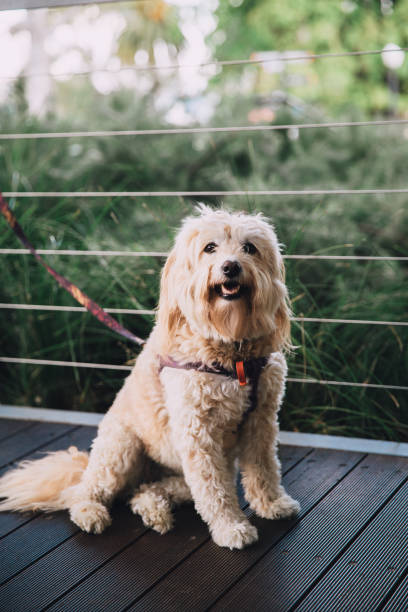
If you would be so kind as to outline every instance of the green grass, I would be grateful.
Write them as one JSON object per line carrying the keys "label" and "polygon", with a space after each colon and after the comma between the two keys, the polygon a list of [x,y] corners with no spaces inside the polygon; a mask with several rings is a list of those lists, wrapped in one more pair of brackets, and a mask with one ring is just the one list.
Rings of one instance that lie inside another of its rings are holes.
{"label": "green grass", "polygon": [[[298,141],[289,140],[286,132],[251,135],[230,135],[3,142],[0,147],[0,190],[151,190],[345,188],[408,186],[405,171],[408,143],[399,130],[390,128],[330,130],[302,130]],[[224,198],[229,207],[249,211],[262,210],[274,223],[286,253],[368,255],[407,255],[408,197],[396,196]],[[10,202],[23,228],[37,248],[141,250],[168,250],[181,219],[192,210],[194,202],[180,198],[134,198],[22,199]],[[287,261],[287,280],[296,316],[401,321],[408,320],[407,264],[400,262]],[[293,342],[300,347],[290,358],[290,376],[401,385],[407,385],[407,327],[330,324],[293,324]],[[280,421],[284,429],[383,439],[404,440],[408,439],[407,392],[289,383]],[[121,364],[131,362],[139,349],[103,327],[87,313],[18,311],[2,310],[0,316],[2,355]],[[2,364],[0,375],[0,399],[2,403],[104,412],[123,382],[124,372]],[[104,307],[153,309],[157,303],[159,273],[162,261],[151,258],[49,256],[47,261]],[[2,255],[1,302],[42,304],[75,305],[73,301],[31,256]],[[108,128],[159,126],[160,122],[145,105],[125,104],[122,96],[105,99],[93,112],[93,124]],[[7,131],[90,129],[90,124],[70,126],[51,118],[39,122],[20,116],[10,108],[0,111],[1,125],[7,125]],[[136,334],[146,338],[152,325],[152,316],[116,316]],[[2,229],[0,247],[17,248],[21,246],[10,230]],[[281,122],[290,122],[294,118],[282,115]],[[213,123],[228,122],[220,115]],[[207,197],[208,202],[219,206],[219,201]]]}

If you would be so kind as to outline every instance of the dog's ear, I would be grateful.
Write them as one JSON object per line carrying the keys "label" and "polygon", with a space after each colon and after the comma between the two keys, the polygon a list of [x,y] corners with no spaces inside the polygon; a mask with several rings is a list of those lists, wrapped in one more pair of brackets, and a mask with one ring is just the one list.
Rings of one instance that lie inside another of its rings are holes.
{"label": "dog's ear", "polygon": [[275,314],[274,350],[279,351],[290,351],[293,347],[291,340],[291,326],[290,322],[291,318],[291,311],[289,298],[285,283],[285,269],[283,261],[282,259],[279,265],[279,284],[281,288],[281,297],[280,302]]}
{"label": "dog's ear", "polygon": [[181,319],[181,312],[177,302],[177,282],[175,277],[176,257],[176,252],[174,248],[167,259],[161,275],[160,296],[157,317],[160,344],[162,352],[167,352],[170,346],[172,337]]}

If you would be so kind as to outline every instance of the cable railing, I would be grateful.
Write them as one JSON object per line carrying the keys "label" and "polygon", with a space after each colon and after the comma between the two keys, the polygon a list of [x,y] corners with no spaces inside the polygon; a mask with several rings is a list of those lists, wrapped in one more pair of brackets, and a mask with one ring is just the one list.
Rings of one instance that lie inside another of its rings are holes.
{"label": "cable railing", "polygon": [[[154,257],[161,258],[169,256],[169,252],[155,251],[129,251],[107,250],[86,250],[64,249],[36,249],[37,253],[41,255],[87,256],[108,257]],[[284,254],[282,258],[290,260],[315,260],[376,261],[408,261],[408,256],[389,256],[329,255],[301,254]],[[21,255],[32,254],[29,249],[19,248],[0,248],[0,255]]]}
{"label": "cable railing", "polygon": [[[102,250],[83,250],[61,249],[36,249],[36,252],[41,255],[56,255],[79,256],[110,256],[119,257],[117,256],[126,257],[167,257],[169,253],[168,252],[148,251],[124,251]],[[0,254],[7,254],[20,255],[31,254],[31,250],[22,248],[18,249],[0,248]]]}
{"label": "cable railing", "polygon": [[356,57],[387,54],[399,51],[408,51],[408,47],[402,47],[397,49],[391,48],[378,49],[362,51],[349,51],[329,53],[303,53],[297,54],[283,51],[274,56],[261,58],[255,57],[232,60],[210,60],[198,63],[186,64],[172,64],[136,66],[124,66],[116,69],[108,68],[94,68],[81,71],[54,73],[50,72],[22,73],[16,76],[0,75],[0,80],[13,80],[23,77],[27,78],[48,77],[58,78],[62,77],[79,76],[85,76],[97,73],[103,73],[118,74],[125,71],[140,72],[167,70],[199,69],[209,67],[219,68],[235,66],[260,65],[277,62],[312,61],[310,60],[330,59],[350,57]]}
{"label": "cable railing", "polygon": [[[321,323],[350,324],[380,325],[391,326],[408,326],[408,322],[394,321],[382,321],[354,319],[326,318],[307,317],[300,316],[290,318],[295,322]],[[44,305],[17,303],[0,303],[0,309],[28,310],[35,311],[53,311],[76,312],[88,312],[85,307],[49,305]],[[135,315],[155,315],[157,310],[129,309],[107,307],[103,310],[109,313]]]}
{"label": "cable railing", "polygon": [[[81,257],[85,256],[96,257],[168,257],[169,251],[121,251],[99,250],[54,249],[35,249],[39,255],[67,255],[70,257]],[[314,255],[294,254],[292,255],[282,255],[283,259],[326,260],[353,261],[408,261],[408,256],[374,255]],[[31,255],[30,249],[0,249],[0,255]]]}
{"label": "cable railing", "polygon": [[[37,311],[84,312],[88,312],[87,308],[80,306],[69,306],[47,305],[39,305],[19,303],[12,304],[10,303],[0,303],[0,309],[26,310]],[[153,315],[157,312],[155,310],[141,309],[128,309],[104,307],[103,310],[108,313],[113,314],[147,315]]]}
{"label": "cable railing", "polygon": [[[99,363],[85,362],[67,361],[40,359],[5,357],[0,357],[0,362],[7,363],[20,364],[41,365],[67,367],[113,370],[131,371],[134,366],[126,365],[122,365]],[[312,378],[295,378],[287,377],[288,382],[304,384],[334,385],[351,387],[368,388],[391,390],[408,391],[408,386],[389,385],[383,384],[367,383],[316,379]]]}
{"label": "cable railing", "polygon": [[398,119],[363,121],[287,124],[253,125],[248,126],[204,127],[177,128],[140,130],[105,130],[83,131],[57,132],[10,133],[0,133],[0,140],[27,140],[50,139],[79,138],[90,137],[114,137],[137,136],[172,135],[226,133],[264,132],[290,130],[331,128],[362,127],[367,127],[397,125],[404,125],[408,124],[408,119]]}
{"label": "cable railing", "polygon": [[36,197],[47,198],[62,198],[67,197],[71,198],[130,197],[202,197],[239,196],[307,196],[340,195],[374,195],[397,194],[404,194],[408,193],[408,188],[404,187],[400,188],[379,188],[357,189],[317,189],[295,190],[238,190],[188,191],[184,190],[176,191],[46,191],[7,191],[3,192],[4,196],[10,198],[32,198]]}

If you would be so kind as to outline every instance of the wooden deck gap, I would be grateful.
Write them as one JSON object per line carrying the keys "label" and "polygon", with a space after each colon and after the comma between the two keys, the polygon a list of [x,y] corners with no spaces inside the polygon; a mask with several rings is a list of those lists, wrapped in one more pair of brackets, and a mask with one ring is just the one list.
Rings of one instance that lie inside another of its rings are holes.
{"label": "wooden deck gap", "polygon": [[[7,537],[19,529],[23,526],[35,519],[38,515],[37,511],[36,513],[32,513],[32,516],[27,516],[23,523],[22,523],[11,529],[6,533],[2,535],[0,535],[0,541],[6,537]],[[25,513],[21,513],[21,516],[24,516]]]}
{"label": "wooden deck gap", "polygon": [[[381,612],[389,603],[392,599],[393,595],[397,592],[399,588],[408,578],[408,566],[401,576],[387,593],[379,605],[374,612]],[[397,608],[393,608],[394,612],[398,612]]]}
{"label": "wooden deck gap", "polygon": [[[294,612],[321,580],[332,568],[337,562],[347,551],[355,541],[366,529],[370,524],[378,515],[398,492],[408,481],[408,475],[382,503],[368,520],[356,532],[322,572],[321,572],[292,606],[289,610],[289,612]],[[398,583],[402,581],[401,577]]]}
{"label": "wooden deck gap", "polygon": [[282,476],[286,475],[314,452],[317,449],[311,448],[306,452],[306,453],[289,467],[289,468],[284,471],[282,471]]}
{"label": "wooden deck gap", "polygon": [[23,424],[13,432],[7,433],[2,434],[0,438],[0,442],[5,441],[3,440],[9,439],[16,435],[17,435],[22,432],[27,430],[35,425],[35,423],[34,422],[30,422],[24,425],[25,424]]}

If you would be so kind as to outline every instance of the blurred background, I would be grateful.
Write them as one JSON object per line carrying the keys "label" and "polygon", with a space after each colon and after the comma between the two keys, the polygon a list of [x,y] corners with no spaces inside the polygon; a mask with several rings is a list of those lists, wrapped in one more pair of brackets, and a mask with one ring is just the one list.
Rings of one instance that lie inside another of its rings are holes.
{"label": "blurred background", "polygon": [[[338,2],[290,0],[284,3],[267,0],[138,0],[131,2],[0,12],[0,133],[21,133],[243,126],[408,119],[408,62],[403,48],[408,47],[408,0],[367,0]],[[408,124],[310,129],[289,128],[275,131],[0,140],[0,191],[174,191],[352,189],[407,188]],[[319,196],[250,196],[199,197],[215,207],[223,202],[235,210],[263,211],[274,223],[285,254],[408,257],[408,194],[336,195]],[[9,198],[10,204],[31,241],[40,249],[168,251],[180,220],[194,209],[195,198],[175,197]],[[408,260],[286,259],[287,279],[295,317],[408,322]],[[289,360],[291,377],[397,386],[408,385],[407,326],[305,322],[293,323],[293,339],[298,348]],[[289,383],[281,418],[282,429],[404,441],[408,440],[407,390],[295,383]],[[1,356],[130,365],[139,350],[104,327],[85,312],[20,310],[0,308]],[[0,403],[7,404],[104,412],[121,386],[126,371],[0,363]],[[46,255],[47,261],[104,307],[151,310],[156,307],[162,257],[77,256]],[[1,254],[0,303],[75,306],[74,300],[28,255]],[[154,315],[116,315],[134,333],[146,338],[152,326]],[[4,250],[22,247],[3,221],[0,246]],[[313,55],[390,49],[396,52],[313,59]],[[213,64],[214,60],[249,60],[257,62],[228,65]]]}

